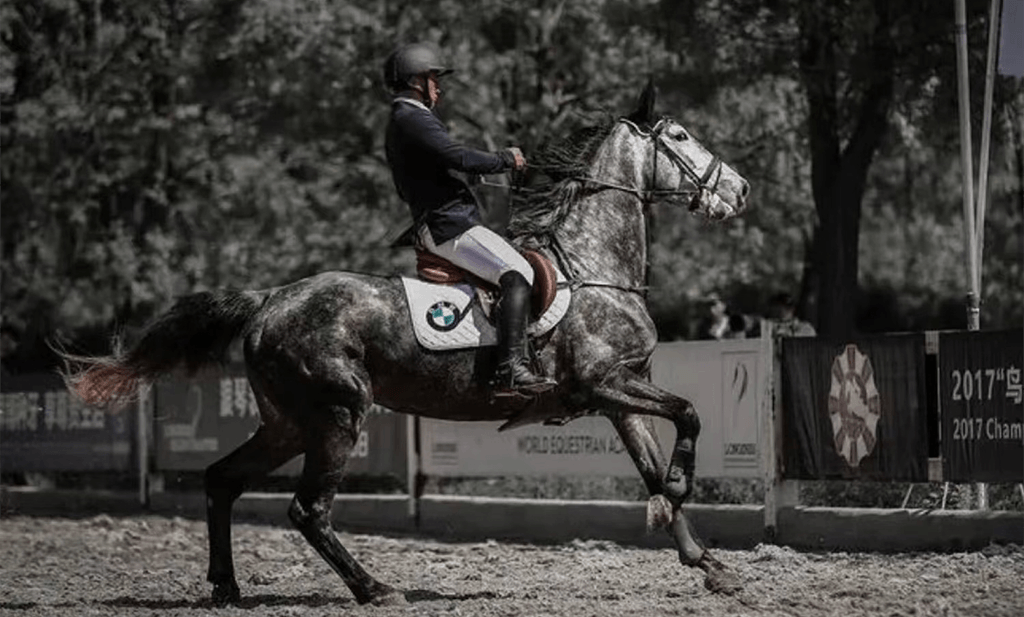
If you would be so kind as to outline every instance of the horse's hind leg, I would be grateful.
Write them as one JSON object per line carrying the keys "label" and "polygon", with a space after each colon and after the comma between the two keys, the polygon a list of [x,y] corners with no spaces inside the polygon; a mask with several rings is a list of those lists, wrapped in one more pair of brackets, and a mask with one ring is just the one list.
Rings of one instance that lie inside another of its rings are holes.
{"label": "horse's hind leg", "polygon": [[339,541],[331,526],[331,512],[337,487],[342,478],[344,465],[357,435],[362,416],[338,405],[316,415],[304,428],[306,447],[305,463],[298,490],[289,509],[289,515],[293,523],[320,556],[340,575],[359,603],[391,604],[404,603],[404,595],[392,588],[379,582],[367,573]]}
{"label": "horse's hind leg", "polygon": [[652,497],[649,507],[648,524],[654,526],[666,526],[679,554],[680,560],[684,565],[701,568],[705,573],[705,586],[714,591],[733,593],[740,589],[739,579],[707,551],[695,534],[682,509],[683,495],[679,494],[677,485],[668,481],[666,471],[668,466],[659,444],[654,435],[653,426],[650,417],[634,414],[619,413],[609,416],[628,452],[636,465]]}
{"label": "horse's hind leg", "polygon": [[208,581],[214,584],[212,599],[218,605],[240,600],[240,592],[235,578],[231,545],[231,511],[234,502],[246,489],[249,482],[265,475],[300,453],[301,441],[297,428],[282,421],[272,425],[261,425],[252,437],[231,453],[208,468],[205,475],[209,553]]}

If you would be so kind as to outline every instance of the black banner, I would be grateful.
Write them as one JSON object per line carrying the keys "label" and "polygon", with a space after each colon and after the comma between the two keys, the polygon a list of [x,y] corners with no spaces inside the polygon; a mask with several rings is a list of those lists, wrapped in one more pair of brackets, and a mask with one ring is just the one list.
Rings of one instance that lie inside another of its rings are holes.
{"label": "black banner", "polygon": [[942,333],[939,340],[940,406],[942,417],[941,444],[945,479],[954,482],[1024,482],[1024,395],[1022,373],[1024,366],[1024,329],[1017,330]]}
{"label": "black banner", "polygon": [[[156,384],[155,419],[156,465],[159,470],[171,471],[202,470],[240,446],[259,426],[259,410],[242,366],[233,366],[226,374],[160,381]],[[365,420],[358,440],[349,456],[345,473],[379,475],[394,475],[403,479],[407,473],[406,417],[375,406]],[[297,475],[301,470],[301,456],[277,470],[279,474]]]}
{"label": "black banner", "polygon": [[854,342],[839,344],[816,338],[788,338],[782,340],[783,476],[792,479],[845,479],[927,481],[928,444],[925,387],[925,343],[923,333],[863,338]]}
{"label": "black banner", "polygon": [[133,457],[134,431],[136,410],[133,406],[112,414],[87,406],[70,394],[58,375],[42,373],[4,377],[0,399],[0,466],[5,471],[35,472],[58,471],[124,471],[134,468]]}

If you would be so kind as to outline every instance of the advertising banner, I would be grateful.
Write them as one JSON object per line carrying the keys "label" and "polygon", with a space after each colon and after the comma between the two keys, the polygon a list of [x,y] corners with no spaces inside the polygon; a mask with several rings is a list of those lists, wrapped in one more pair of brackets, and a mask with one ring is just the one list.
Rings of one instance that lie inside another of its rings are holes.
{"label": "advertising banner", "polygon": [[941,333],[939,340],[939,371],[940,406],[942,421],[941,445],[945,480],[956,482],[1024,482],[1024,381],[1021,376],[1024,365],[1024,329],[1015,330]]}
{"label": "advertising banner", "polygon": [[[701,432],[697,447],[697,470],[700,477],[729,478],[759,478],[759,454],[762,441],[759,415],[762,405],[771,402],[766,400],[771,369],[771,359],[766,357],[762,341],[758,338],[720,341],[673,342],[658,345],[652,358],[652,381],[657,385],[688,400],[695,405],[701,420]],[[661,442],[664,448],[672,448],[675,431],[664,434],[671,440]]]}
{"label": "advertising banner", "polygon": [[[762,361],[760,340],[746,340],[666,343],[658,345],[652,359],[652,382],[689,400],[697,407],[703,429],[697,445],[697,474],[702,477],[758,477],[757,457],[759,445],[758,409],[766,390],[768,368]],[[421,422],[422,465],[426,475],[445,476],[555,475],[634,477],[638,472],[611,423],[604,417],[583,417],[562,426],[530,425],[499,433],[500,422],[453,422],[423,418]],[[670,452],[675,440],[675,427],[665,419],[653,418],[655,432],[665,454]]]}
{"label": "advertising banner", "polygon": [[434,476],[572,475],[577,476],[636,476],[636,470],[615,430],[606,418],[583,417],[561,427],[531,425],[499,433],[500,422],[457,422],[422,418],[421,425],[422,467],[424,474]]}
{"label": "advertising banner", "polygon": [[[199,376],[189,379],[178,378],[158,382],[155,387],[155,417],[156,463],[158,469],[169,471],[202,470],[232,451],[254,433],[259,424],[259,411],[243,367],[232,367],[224,374]],[[345,473],[379,475],[393,474],[404,478],[406,474],[406,417],[374,406],[364,423],[359,438],[349,458]],[[296,475],[301,471],[301,456],[282,467],[277,473]]]}
{"label": "advertising banner", "polygon": [[130,408],[114,413],[88,407],[69,393],[60,377],[54,374],[32,374],[4,377],[0,397],[0,464],[4,471],[40,472],[49,471],[125,471],[133,468],[132,447],[135,408]]}
{"label": "advertising banner", "polygon": [[816,338],[782,338],[782,395],[784,466],[783,477],[791,479],[855,479],[927,481],[927,414],[925,391],[925,343],[923,333],[873,337],[840,344]]}

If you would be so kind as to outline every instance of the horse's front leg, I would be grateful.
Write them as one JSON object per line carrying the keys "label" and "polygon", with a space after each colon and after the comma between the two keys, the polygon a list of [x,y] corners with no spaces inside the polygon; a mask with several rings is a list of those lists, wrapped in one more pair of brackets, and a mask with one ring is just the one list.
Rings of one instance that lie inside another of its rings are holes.
{"label": "horse's front leg", "polygon": [[622,413],[609,416],[628,452],[639,470],[652,497],[648,505],[648,528],[665,526],[677,549],[680,561],[684,565],[701,569],[705,572],[705,585],[709,590],[730,594],[739,590],[741,585],[738,577],[707,550],[696,535],[683,511],[682,502],[675,487],[666,482],[666,466],[665,458],[656,439],[650,417]]}
{"label": "horse's front leg", "polygon": [[682,503],[692,492],[696,457],[695,450],[701,427],[697,411],[690,402],[655,386],[626,368],[622,368],[605,380],[603,384],[594,390],[597,401],[595,407],[623,414],[638,414],[659,416],[672,421],[676,429],[676,438],[667,470],[663,477],[664,495],[674,503]]}
{"label": "horse's front leg", "polygon": [[[673,540],[683,565],[700,568],[705,572],[705,586],[712,591],[732,594],[741,588],[739,578],[707,550],[697,537],[683,511],[682,504],[692,491],[695,455],[695,444],[700,428],[694,407],[687,401],[653,386],[639,377],[628,376],[617,381],[621,389],[602,388],[600,392],[607,409],[615,411],[609,416],[626,448],[641,474],[652,496],[648,506],[648,527],[665,526]],[[647,415],[655,415],[672,419],[678,431],[671,461],[668,465],[654,434],[652,423]]]}

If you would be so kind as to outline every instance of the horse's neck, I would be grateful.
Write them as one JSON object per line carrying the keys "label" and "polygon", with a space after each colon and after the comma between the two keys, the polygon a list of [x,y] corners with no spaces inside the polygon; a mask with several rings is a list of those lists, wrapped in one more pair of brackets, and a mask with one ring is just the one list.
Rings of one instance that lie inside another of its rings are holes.
{"label": "horse's neck", "polygon": [[[642,201],[636,193],[615,189],[587,185],[582,196],[568,214],[559,231],[560,240],[570,254],[582,278],[605,281],[628,287],[639,287],[645,285],[647,252],[645,223]],[[595,155],[590,177],[603,182],[644,190],[644,176],[645,144],[624,125],[620,123]]]}

